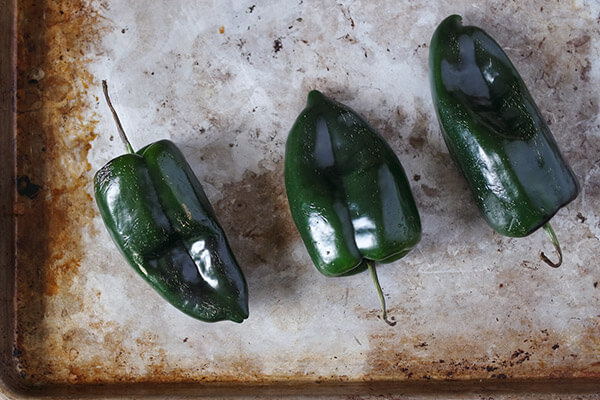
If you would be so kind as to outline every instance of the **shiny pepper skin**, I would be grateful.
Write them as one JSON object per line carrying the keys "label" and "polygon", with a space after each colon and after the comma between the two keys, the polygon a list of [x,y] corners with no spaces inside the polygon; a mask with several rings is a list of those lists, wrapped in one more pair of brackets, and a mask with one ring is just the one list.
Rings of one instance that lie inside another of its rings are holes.
{"label": "shiny pepper skin", "polygon": [[166,300],[178,309],[190,316],[208,322],[227,320],[241,322],[248,317],[248,300],[246,280],[236,260],[220,225],[200,183],[181,152],[174,143],[168,140],[160,140],[134,152],[125,135],[109,100],[105,82],[103,82],[106,97],[117,123],[121,137],[128,147],[128,152],[110,161],[97,172],[94,179],[95,196],[99,211],[111,237],[127,261],[142,278]]}
{"label": "shiny pepper skin", "polygon": [[431,40],[429,63],[432,98],[443,136],[450,153],[465,177],[472,192],[476,203],[489,225],[499,233],[512,237],[523,237],[546,225],[559,209],[575,199],[580,188],[577,179],[562,155],[550,130],[521,77],[498,43],[481,29],[473,26],[463,26],[460,15],[452,15],[445,19],[436,30]]}
{"label": "shiny pepper skin", "polygon": [[382,137],[360,116],[348,107],[326,97],[316,89],[309,93],[306,107],[296,120],[287,138],[285,157],[285,183],[291,213],[313,263],[322,274],[329,276],[345,275],[363,271],[369,261],[388,263],[402,258],[419,242],[421,234],[420,218],[404,171],[397,157]]}

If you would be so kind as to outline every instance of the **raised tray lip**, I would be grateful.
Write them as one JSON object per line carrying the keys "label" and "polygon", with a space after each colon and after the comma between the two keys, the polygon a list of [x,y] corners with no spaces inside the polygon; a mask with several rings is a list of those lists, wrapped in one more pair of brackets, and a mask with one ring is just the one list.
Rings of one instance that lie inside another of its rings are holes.
{"label": "raised tray lip", "polygon": [[15,201],[16,163],[16,61],[16,31],[17,25],[16,0],[0,0],[0,33],[0,66],[0,169],[2,176],[0,180],[0,345],[0,395],[14,394],[18,387],[17,378],[17,372],[13,362],[13,348],[15,323],[15,252],[16,248],[15,239],[15,227],[16,219],[13,212],[13,205]]}
{"label": "raised tray lip", "polygon": [[0,181],[0,365],[0,398],[12,399],[29,398],[100,398],[151,397],[167,395],[171,398],[224,396],[233,397],[264,396],[341,396],[355,394],[371,395],[400,393],[409,394],[437,395],[466,393],[507,394],[521,393],[579,395],[600,393],[600,375],[592,377],[563,379],[559,377],[553,379],[527,380],[522,379],[458,380],[428,380],[424,379],[399,381],[389,378],[360,381],[344,381],[333,379],[311,382],[299,382],[267,378],[254,382],[225,381],[208,383],[197,382],[175,383],[126,383],[28,386],[21,384],[14,361],[14,341],[16,310],[15,272],[16,268],[16,246],[15,239],[16,219],[13,209],[16,198],[16,106],[17,4],[17,0],[0,0],[0,9],[5,10],[0,15],[0,102],[0,170],[2,174]]}
{"label": "raised tray lip", "polygon": [[435,398],[442,396],[475,396],[484,395],[499,398],[510,395],[556,395],[569,396],[596,395],[600,393],[600,383],[596,378],[589,378],[564,379],[559,378],[528,380],[523,379],[463,380],[428,380],[424,379],[405,381],[384,380],[366,381],[344,381],[336,380],[319,382],[302,383],[287,381],[257,382],[173,383],[125,383],[68,385],[64,384],[37,386],[12,386],[0,385],[0,398],[15,399],[27,398],[32,399],[56,398],[67,399],[152,398],[167,396],[172,399],[185,398],[209,398],[213,397],[226,398],[278,398],[282,396],[297,398],[316,398],[323,397],[332,398],[357,395],[372,396],[412,395]]}

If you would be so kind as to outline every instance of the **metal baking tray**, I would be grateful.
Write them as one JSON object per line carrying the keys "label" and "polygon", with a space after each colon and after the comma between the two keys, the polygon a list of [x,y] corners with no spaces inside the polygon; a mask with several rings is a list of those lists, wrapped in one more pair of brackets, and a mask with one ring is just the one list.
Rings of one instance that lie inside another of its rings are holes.
{"label": "metal baking tray", "polygon": [[[597,397],[600,386],[600,143],[599,94],[600,5],[592,1],[465,1],[439,2],[273,0],[268,2],[67,0],[63,1],[0,0],[0,153],[0,396],[6,399],[229,396],[366,397],[402,395],[459,398],[489,395],[497,397]],[[446,15],[462,14],[465,23],[481,26],[501,43],[524,77],[582,185],[579,197],[556,214],[552,222],[565,252],[562,268],[550,269],[538,260],[538,250],[553,251],[542,231],[517,240],[496,235],[481,218],[441,139],[431,102],[427,75],[428,45],[433,30]],[[283,182],[283,157],[286,135],[311,89],[317,89],[355,109],[383,134],[403,163],[421,213],[424,236],[416,249],[400,261],[377,268],[396,327],[389,327],[378,318],[379,303],[367,273],[343,278],[324,278],[313,268],[290,218]],[[246,275],[250,294],[250,318],[243,323],[206,324],[189,318],[167,304],[127,267],[102,226],[92,195],[92,176],[106,161],[124,152],[100,90],[100,79],[108,79],[114,105],[135,148],[164,137],[177,142],[203,184]]]}

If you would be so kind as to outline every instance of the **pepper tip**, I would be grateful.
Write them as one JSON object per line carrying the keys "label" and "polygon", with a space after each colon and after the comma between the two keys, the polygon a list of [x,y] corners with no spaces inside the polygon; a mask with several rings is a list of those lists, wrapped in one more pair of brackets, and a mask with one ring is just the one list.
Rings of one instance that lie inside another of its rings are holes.
{"label": "pepper tip", "polygon": [[247,304],[239,304],[239,308],[236,310],[231,312],[228,318],[232,321],[237,323],[241,323],[249,317],[249,312]]}
{"label": "pepper tip", "polygon": [[444,26],[445,25],[449,27],[454,27],[454,29],[460,28],[463,26],[462,21],[462,16],[458,14],[452,14],[445,18],[440,25],[440,26]]}
{"label": "pepper tip", "polygon": [[311,105],[323,100],[325,97],[321,92],[315,89],[313,89],[308,93],[307,100],[307,105]]}

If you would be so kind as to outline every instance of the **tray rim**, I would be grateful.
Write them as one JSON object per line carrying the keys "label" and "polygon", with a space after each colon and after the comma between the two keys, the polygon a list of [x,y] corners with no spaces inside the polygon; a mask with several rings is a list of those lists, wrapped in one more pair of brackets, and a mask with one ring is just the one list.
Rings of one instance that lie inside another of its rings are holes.
{"label": "tray rim", "polygon": [[579,396],[600,396],[600,383],[597,379],[581,378],[563,380],[557,378],[552,380],[544,379],[537,380],[507,379],[481,380],[477,379],[459,380],[430,380],[422,379],[406,381],[383,380],[363,381],[342,381],[338,380],[304,383],[288,381],[235,382],[193,383],[135,383],[83,384],[72,385],[64,384],[36,386],[6,386],[0,383],[0,398],[13,399],[44,399],[48,398],[69,399],[151,398],[166,396],[171,399],[196,398],[257,398],[277,398],[281,396],[300,398],[317,398],[321,397],[334,398],[357,395],[365,396],[408,395],[422,396],[426,398],[437,398],[441,396],[479,396],[483,394],[501,399],[505,395],[544,395]]}
{"label": "tray rim", "polygon": [[16,175],[16,53],[17,23],[16,0],[0,0],[0,7],[4,12],[0,14],[0,50],[7,53],[0,59],[0,151],[2,155],[0,159],[0,169],[4,177],[0,181],[0,232],[2,232],[0,243],[0,296],[0,319],[2,328],[0,330],[0,394],[14,393],[18,390],[17,373],[13,358],[13,350],[16,312],[15,262],[16,248],[16,218],[13,211],[16,195],[15,191]]}

